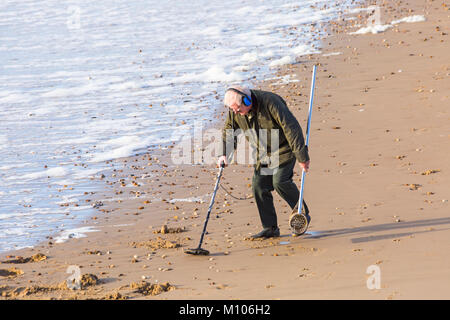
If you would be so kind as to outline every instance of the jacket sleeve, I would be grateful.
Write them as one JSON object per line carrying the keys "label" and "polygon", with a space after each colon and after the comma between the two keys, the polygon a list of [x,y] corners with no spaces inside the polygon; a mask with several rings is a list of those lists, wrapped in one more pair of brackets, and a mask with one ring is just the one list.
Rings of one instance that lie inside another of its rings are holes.
{"label": "jacket sleeve", "polygon": [[229,110],[222,132],[222,149],[220,154],[226,156],[229,161],[231,159],[230,158],[233,153],[236,146],[236,143],[234,135],[234,130],[237,126],[230,111]]}
{"label": "jacket sleeve", "polygon": [[279,97],[275,100],[269,104],[269,109],[273,118],[278,124],[281,127],[289,145],[298,162],[305,162],[310,160],[308,151],[304,138],[301,126],[300,125],[295,117],[288,108],[284,100]]}

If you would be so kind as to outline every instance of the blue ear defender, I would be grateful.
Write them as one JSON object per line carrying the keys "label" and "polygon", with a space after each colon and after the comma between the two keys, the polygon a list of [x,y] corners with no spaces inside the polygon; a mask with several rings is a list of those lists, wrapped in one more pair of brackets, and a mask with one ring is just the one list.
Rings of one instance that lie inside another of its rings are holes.
{"label": "blue ear defender", "polygon": [[244,97],[243,95],[242,102],[243,102],[245,106],[250,106],[252,103],[251,98],[249,98],[246,94]]}
{"label": "blue ear defender", "polygon": [[244,93],[234,88],[230,88],[225,91],[233,91],[241,95],[242,97],[242,103],[247,107],[251,105],[252,103],[251,97],[250,97]]}

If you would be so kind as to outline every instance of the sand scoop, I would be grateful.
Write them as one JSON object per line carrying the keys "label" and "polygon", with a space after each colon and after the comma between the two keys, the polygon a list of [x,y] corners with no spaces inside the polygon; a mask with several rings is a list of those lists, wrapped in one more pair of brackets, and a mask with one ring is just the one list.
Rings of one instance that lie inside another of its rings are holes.
{"label": "sand scoop", "polygon": [[220,169],[217,178],[215,186],[211,199],[204,225],[199,244],[197,248],[186,249],[184,252],[187,254],[198,255],[209,255],[209,251],[202,248],[201,247],[205,233],[206,233],[206,229],[209,218],[214,202],[215,198],[218,188],[225,164],[222,162],[220,166]]}
{"label": "sand scoop", "polygon": [[[307,229],[310,222],[309,210],[303,200],[303,196],[305,176],[305,172],[303,169],[302,173],[300,194],[299,201],[297,205],[297,210],[299,211],[293,213],[290,217],[289,222],[290,227],[294,235],[301,235],[305,233]],[[316,70],[317,66],[314,64],[313,68],[311,89],[310,96],[309,107],[309,111],[306,136],[306,141],[305,146],[308,147],[309,143],[311,116],[314,95],[314,91],[316,74]]]}

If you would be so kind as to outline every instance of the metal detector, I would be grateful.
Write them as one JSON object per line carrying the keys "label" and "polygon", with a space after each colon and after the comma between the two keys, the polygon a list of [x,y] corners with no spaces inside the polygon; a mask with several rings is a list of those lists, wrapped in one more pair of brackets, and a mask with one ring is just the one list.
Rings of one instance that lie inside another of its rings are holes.
{"label": "metal detector", "polygon": [[209,207],[205,221],[199,244],[197,248],[193,248],[184,250],[184,253],[188,254],[197,255],[209,255],[209,251],[202,248],[201,247],[205,233],[206,233],[206,229],[209,218],[214,202],[215,198],[218,188],[225,164],[223,161],[220,165],[220,169],[217,178],[214,190],[211,199]]}

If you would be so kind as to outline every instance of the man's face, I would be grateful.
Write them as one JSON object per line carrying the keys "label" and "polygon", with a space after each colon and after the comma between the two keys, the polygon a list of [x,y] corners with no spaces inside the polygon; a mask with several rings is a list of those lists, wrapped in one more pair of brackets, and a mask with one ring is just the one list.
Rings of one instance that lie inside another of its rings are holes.
{"label": "man's face", "polygon": [[250,112],[252,105],[248,106],[242,105],[240,106],[235,103],[230,106],[228,106],[234,113],[235,114],[246,115]]}

